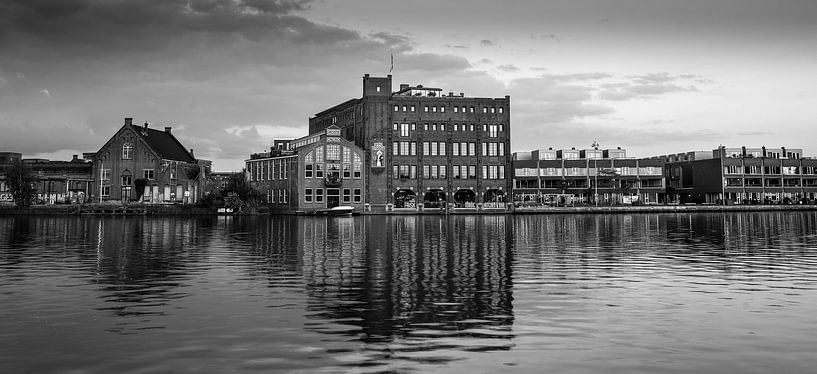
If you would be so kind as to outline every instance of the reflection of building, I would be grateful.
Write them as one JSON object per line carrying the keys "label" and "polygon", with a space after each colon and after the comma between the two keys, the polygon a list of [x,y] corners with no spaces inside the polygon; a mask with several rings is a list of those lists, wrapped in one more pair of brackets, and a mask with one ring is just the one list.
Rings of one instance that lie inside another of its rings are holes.
{"label": "reflection of building", "polygon": [[294,140],[288,143],[280,143],[268,153],[253,154],[246,162],[246,170],[249,181],[266,195],[271,211],[318,211],[340,206],[353,206],[357,212],[363,211],[365,182],[363,170],[364,152],[351,142],[340,137],[340,128],[330,126],[325,131]]}
{"label": "reflection of building", "polygon": [[667,191],[671,198],[682,203],[718,203],[725,200],[728,204],[783,203],[793,203],[806,201],[814,201],[817,196],[817,160],[810,158],[804,158],[802,149],[780,148],[749,148],[745,147],[733,148],[722,147],[709,152],[692,152],[663,156],[659,157],[666,161]]}
{"label": "reflection of building", "polygon": [[574,149],[559,150],[546,149],[529,152],[517,152],[513,154],[513,170],[514,202],[521,204],[544,204],[561,205],[577,203],[636,203],[647,204],[659,202],[664,193],[663,161],[659,159],[627,158],[625,150],[620,148],[603,150],[595,148],[580,150]]}
{"label": "reflection of building", "polygon": [[11,194],[5,181],[6,171],[16,162],[22,161],[28,170],[37,180],[34,187],[37,198],[35,202],[50,204],[59,203],[83,203],[88,199],[92,184],[92,168],[91,164],[74,156],[71,161],[53,161],[41,159],[23,159],[21,153],[5,152],[0,152],[0,202],[12,202]]}
{"label": "reflection of building", "polygon": [[94,188],[96,192],[95,200],[138,201],[153,203],[163,203],[178,202],[191,203],[196,202],[203,183],[203,169],[208,167],[207,163],[201,163],[194,158],[192,150],[188,151],[171,132],[171,127],[165,127],[163,131],[151,129],[146,122],[143,126],[133,125],[131,118],[125,118],[125,124],[94,154],[90,155],[93,161]]}
{"label": "reflection of building", "polygon": [[415,210],[421,207],[438,209],[448,203],[455,203],[458,208],[504,208],[505,195],[511,185],[506,179],[506,171],[510,166],[510,97],[498,98],[480,98],[444,93],[441,89],[403,84],[398,91],[392,92],[392,77],[370,77],[367,73],[363,79],[363,94],[361,98],[349,100],[318,113],[308,121],[310,134],[319,133],[330,126],[341,128],[341,136],[353,142],[365,151],[366,200],[375,211],[389,208]]}
{"label": "reflection of building", "polygon": [[[436,338],[450,343],[455,338],[460,346],[474,345],[486,350],[507,348],[512,334],[509,327],[513,322],[512,298],[512,217],[503,215],[464,215],[449,219],[432,216],[401,215],[385,217],[369,216],[336,220],[311,219],[298,221],[303,239],[304,277],[310,299],[310,313],[314,319],[351,325],[361,330],[354,333],[367,343],[391,341],[390,347],[399,352],[401,339],[422,336],[433,346]],[[314,330],[348,335],[349,329],[325,329],[315,322]],[[406,350],[418,351],[419,347],[407,345]]]}

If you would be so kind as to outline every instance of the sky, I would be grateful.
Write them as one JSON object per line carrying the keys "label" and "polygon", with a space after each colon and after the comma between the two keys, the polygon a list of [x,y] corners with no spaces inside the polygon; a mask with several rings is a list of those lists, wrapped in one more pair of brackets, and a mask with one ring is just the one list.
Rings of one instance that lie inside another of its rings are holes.
{"label": "sky", "polygon": [[476,97],[511,97],[511,150],[522,151],[544,148],[588,148],[595,141],[603,148],[621,147],[636,157],[716,148],[720,145],[804,148],[806,156],[817,156],[817,0],[522,0],[505,2],[474,0],[422,1],[362,0],[0,0],[0,151],[21,152],[28,158],[71,159],[71,155],[97,151],[122,125],[125,116],[155,128],[172,127],[174,135],[199,158],[212,160],[216,171],[240,170],[249,154],[267,150],[274,140],[306,136],[309,116],[343,101],[361,96],[363,75],[386,76],[393,56],[393,84],[419,84]]}

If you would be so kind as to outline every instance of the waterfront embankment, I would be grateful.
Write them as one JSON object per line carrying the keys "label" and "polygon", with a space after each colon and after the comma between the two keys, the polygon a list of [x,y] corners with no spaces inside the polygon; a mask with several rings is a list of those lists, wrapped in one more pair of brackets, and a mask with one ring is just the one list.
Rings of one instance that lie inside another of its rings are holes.
{"label": "waterfront embankment", "polygon": [[[441,210],[403,210],[363,212],[364,215],[425,215],[524,214],[612,214],[635,213],[678,213],[701,212],[751,212],[774,211],[817,211],[817,205],[652,205],[648,206],[566,206],[562,207],[538,206],[510,207],[506,209],[451,209],[447,211]],[[39,205],[21,209],[8,205],[0,206],[0,215],[142,215],[165,216],[195,216],[218,215],[217,211],[213,209],[186,205],[123,205],[101,204],[84,204],[82,205]],[[297,213],[269,213],[263,209],[243,214],[248,215],[268,214],[277,215],[289,215]]]}

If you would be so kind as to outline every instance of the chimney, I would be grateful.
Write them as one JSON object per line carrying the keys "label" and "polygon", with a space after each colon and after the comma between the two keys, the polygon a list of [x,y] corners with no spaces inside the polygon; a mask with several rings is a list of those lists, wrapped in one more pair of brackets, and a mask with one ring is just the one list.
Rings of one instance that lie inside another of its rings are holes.
{"label": "chimney", "polygon": [[460,92],[462,93],[459,93],[460,98],[461,97],[464,97],[464,93]]}
{"label": "chimney", "polygon": [[134,119],[130,118],[126,117],[125,119],[124,117],[125,123],[125,125],[132,125],[132,120]]}
{"label": "chimney", "polygon": [[194,149],[191,148],[189,152],[191,156],[195,157],[194,154]]}
{"label": "chimney", "polygon": [[144,126],[144,130],[147,130],[148,128],[148,122],[145,122],[143,126]]}
{"label": "chimney", "polygon": [[79,161],[78,157],[79,156],[75,154],[73,155],[72,156],[72,162],[77,162]]}
{"label": "chimney", "polygon": [[167,126],[165,128],[164,126],[164,131],[169,134],[171,133],[171,129],[173,128]]}

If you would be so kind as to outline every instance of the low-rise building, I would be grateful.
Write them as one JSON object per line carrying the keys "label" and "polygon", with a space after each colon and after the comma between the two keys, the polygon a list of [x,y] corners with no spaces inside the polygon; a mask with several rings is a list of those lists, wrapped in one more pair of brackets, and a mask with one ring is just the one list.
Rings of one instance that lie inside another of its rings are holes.
{"label": "low-rise building", "polygon": [[6,171],[18,162],[22,162],[30,174],[37,179],[34,185],[36,196],[34,203],[49,204],[78,203],[85,203],[90,195],[92,184],[92,166],[90,162],[80,159],[75,155],[71,161],[55,161],[44,159],[24,159],[21,153],[7,152],[0,152],[0,202],[13,203],[12,195],[5,180]]}
{"label": "low-rise building", "polygon": [[193,203],[197,201],[204,182],[203,171],[209,165],[205,162],[201,162],[194,157],[192,149],[188,150],[171,132],[171,127],[165,127],[163,131],[150,128],[147,122],[142,126],[134,125],[131,118],[125,118],[125,123],[96,153],[85,155],[93,160],[94,200],[98,202],[109,201],[155,203]]}
{"label": "low-rise building", "polygon": [[770,204],[814,202],[817,192],[817,159],[803,157],[803,150],[784,147],[777,148],[721,147],[711,151],[703,151],[661,156],[666,162],[667,193],[672,199],[682,203]]}
{"label": "low-rise building", "polygon": [[364,211],[365,195],[364,152],[352,142],[341,137],[341,130],[333,125],[320,132],[290,141],[276,141],[275,146],[268,152],[252,154],[246,162],[247,177],[252,185],[266,195],[266,200],[271,212],[316,212],[323,211],[339,206],[352,206],[356,212]]}
{"label": "low-rise building", "polygon": [[555,150],[551,148],[526,152],[514,152],[513,157],[513,202],[520,205],[530,205],[609,204],[652,204],[662,202],[664,193],[663,160],[646,158],[626,158],[626,150],[620,148],[601,150],[597,148],[579,149],[574,148]]}

